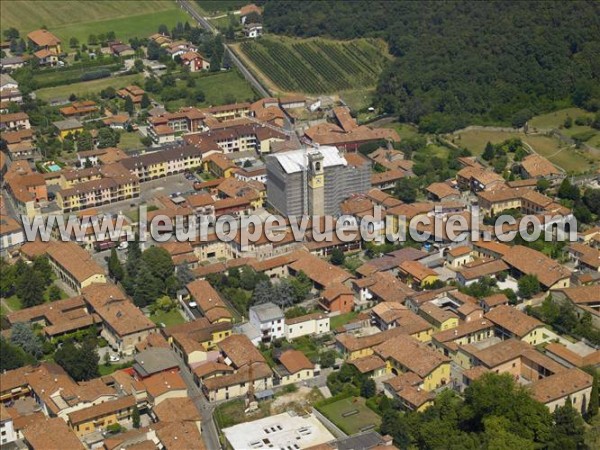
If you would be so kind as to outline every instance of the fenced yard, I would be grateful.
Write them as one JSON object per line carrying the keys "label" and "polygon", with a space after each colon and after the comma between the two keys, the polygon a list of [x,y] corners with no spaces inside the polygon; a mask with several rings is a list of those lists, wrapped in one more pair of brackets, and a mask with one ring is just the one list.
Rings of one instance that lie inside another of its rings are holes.
{"label": "fenced yard", "polygon": [[318,410],[339,428],[347,434],[353,434],[374,429],[380,426],[381,422],[380,416],[366,406],[364,397],[351,397],[336,401],[336,402],[324,405],[318,407]]}

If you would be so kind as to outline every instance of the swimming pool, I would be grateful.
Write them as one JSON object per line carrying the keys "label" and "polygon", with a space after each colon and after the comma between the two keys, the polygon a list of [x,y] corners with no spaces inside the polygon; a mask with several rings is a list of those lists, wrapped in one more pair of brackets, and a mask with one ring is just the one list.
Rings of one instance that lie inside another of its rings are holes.
{"label": "swimming pool", "polygon": [[50,172],[54,172],[62,170],[61,169],[61,167],[59,165],[55,164],[50,164],[52,165],[47,165],[46,167]]}

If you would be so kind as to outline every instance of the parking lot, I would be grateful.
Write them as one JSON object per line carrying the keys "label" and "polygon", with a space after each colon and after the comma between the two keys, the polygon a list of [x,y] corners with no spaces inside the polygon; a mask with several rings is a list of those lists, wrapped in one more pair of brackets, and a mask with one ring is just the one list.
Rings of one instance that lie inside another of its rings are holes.
{"label": "parking lot", "polygon": [[104,213],[126,213],[144,203],[151,205],[157,197],[164,196],[169,196],[175,193],[184,193],[194,191],[193,185],[194,181],[186,179],[184,174],[177,174],[162,178],[145,182],[140,184],[140,197],[93,208],[99,212]]}

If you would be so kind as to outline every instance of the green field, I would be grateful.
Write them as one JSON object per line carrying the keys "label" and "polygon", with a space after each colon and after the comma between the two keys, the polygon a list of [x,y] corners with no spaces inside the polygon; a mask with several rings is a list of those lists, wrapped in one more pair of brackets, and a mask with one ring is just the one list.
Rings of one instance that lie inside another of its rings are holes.
{"label": "green field", "polygon": [[[211,74],[204,73],[195,75],[195,85],[194,90],[199,89],[203,91],[205,95],[205,101],[202,103],[195,103],[192,105],[185,101],[190,99],[183,99],[166,102],[167,109],[174,111],[183,106],[190,106],[205,107],[239,102],[254,101],[255,94],[250,84],[241,76],[237,70],[230,70],[230,71]],[[185,87],[186,81],[177,81],[177,87]]]}
{"label": "green field", "polygon": [[335,93],[342,91],[358,89],[368,89],[374,87],[387,59],[384,45],[379,41],[371,39],[360,39],[349,41],[337,41],[322,39],[295,39],[280,37],[264,37],[259,40],[247,41],[235,47],[263,78],[267,79],[272,90],[310,94]]}
{"label": "green field", "polygon": [[418,129],[414,126],[405,123],[393,122],[384,126],[384,128],[393,128],[398,134],[402,139],[406,139],[416,137],[418,134]]}
{"label": "green field", "polygon": [[[591,138],[583,140],[586,144],[600,149],[600,132],[588,125],[579,125],[575,124],[575,120],[581,117],[593,119],[594,114],[579,108],[567,108],[550,113],[533,117],[529,122],[530,127],[541,130],[550,129],[558,129],[564,135],[575,139],[583,134],[587,134]],[[569,117],[574,121],[569,129],[564,127],[565,120]]]}
{"label": "green field", "polygon": [[517,132],[509,132],[486,130],[471,130],[458,133],[449,137],[455,144],[468,149],[475,155],[480,155],[483,151],[487,142],[495,144],[499,143],[511,138],[519,138],[532,147],[535,151],[566,171],[575,173],[584,172],[593,168],[595,164],[600,163],[600,158],[594,156],[594,155],[563,146],[561,146],[558,140],[551,137],[540,135],[527,135]]}
{"label": "green field", "polygon": [[183,22],[190,19],[177,5],[174,1],[157,0],[129,1],[29,1],[5,0],[0,3],[0,8],[2,19],[2,30],[11,27],[17,28],[24,35],[33,30],[45,26],[62,40],[65,47],[71,37],[76,37],[82,43],[86,42],[90,34],[100,34],[114,31],[117,38],[125,42],[132,37],[145,37],[156,32],[160,24],[164,24],[171,28],[179,21]]}
{"label": "green field", "polygon": [[210,15],[225,13],[229,11],[239,10],[243,6],[253,2],[250,1],[242,0],[197,0],[196,2],[203,11]]}
{"label": "green field", "polygon": [[[365,430],[374,428],[379,426],[381,422],[381,417],[365,405],[365,399],[361,397],[352,397],[344,399],[338,401],[318,408],[324,415],[343,431],[348,434],[355,434]],[[346,415],[353,411],[359,411],[351,415]]]}
{"label": "green field", "polygon": [[43,100],[60,99],[66,99],[72,94],[84,98],[97,93],[106,88],[111,86],[117,89],[136,83],[143,81],[143,74],[136,74],[116,77],[110,77],[92,81],[82,82],[55,87],[39,89],[35,92],[38,97]]}
{"label": "green field", "polygon": [[156,314],[151,315],[150,318],[155,324],[159,324],[163,323],[167,326],[177,325],[185,322],[185,320],[181,314],[177,309],[175,309],[168,312],[160,312]]}
{"label": "green field", "polygon": [[117,147],[123,150],[137,149],[144,146],[141,143],[141,137],[142,137],[139,133],[134,131],[135,132],[122,132],[120,136],[120,140]]}
{"label": "green field", "polygon": [[353,312],[338,315],[330,318],[330,329],[333,330],[337,329],[339,327],[344,325],[354,319],[358,314],[358,313],[353,311]]}

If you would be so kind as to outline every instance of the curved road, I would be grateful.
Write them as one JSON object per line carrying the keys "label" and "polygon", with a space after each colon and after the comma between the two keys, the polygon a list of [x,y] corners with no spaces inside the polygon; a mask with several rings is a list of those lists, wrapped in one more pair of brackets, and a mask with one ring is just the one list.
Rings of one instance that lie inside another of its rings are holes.
{"label": "curved road", "polygon": [[[269,93],[254,75],[249,71],[235,54],[228,48],[226,44],[223,44],[225,52],[229,55],[231,60],[245,78],[262,97],[270,97]],[[216,35],[218,32],[215,27],[214,27],[191,6],[189,1],[185,0],[178,0],[177,3],[203,28]]]}

